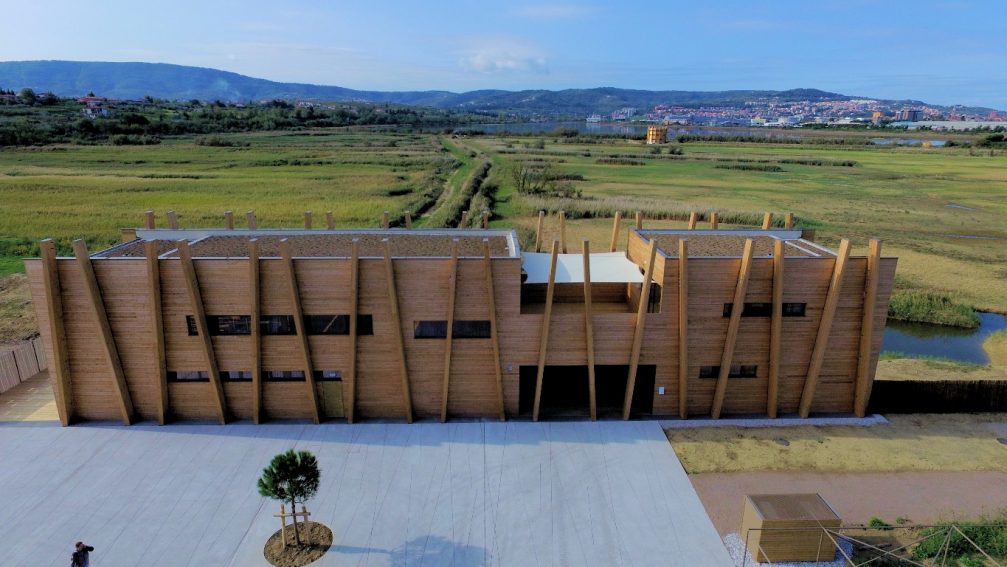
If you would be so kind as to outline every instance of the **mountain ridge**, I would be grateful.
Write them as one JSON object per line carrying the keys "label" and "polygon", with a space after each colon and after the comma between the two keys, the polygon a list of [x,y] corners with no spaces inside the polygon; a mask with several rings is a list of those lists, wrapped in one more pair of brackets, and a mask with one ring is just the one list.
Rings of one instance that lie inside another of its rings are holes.
{"label": "mountain ridge", "polygon": [[[751,100],[810,101],[839,101],[870,97],[853,96],[809,88],[790,89],[781,91],[741,89],[723,91],[647,90],[606,87],[555,90],[535,89],[516,91],[489,89],[461,92],[441,90],[411,91],[373,91],[304,83],[284,83],[211,68],[159,63],[133,62],[97,62],[54,60],[0,62],[0,88],[17,89],[28,87],[40,92],[52,92],[60,96],[80,96],[92,91],[102,96],[120,99],[140,99],[146,96],[166,99],[240,102],[279,99],[313,100],[317,101],[391,103],[492,113],[499,112],[545,114],[585,115],[596,112],[607,113],[625,107],[648,109],[660,104],[687,106],[736,106]],[[890,101],[919,105],[927,104],[919,100]],[[992,109],[973,107],[979,111]]]}

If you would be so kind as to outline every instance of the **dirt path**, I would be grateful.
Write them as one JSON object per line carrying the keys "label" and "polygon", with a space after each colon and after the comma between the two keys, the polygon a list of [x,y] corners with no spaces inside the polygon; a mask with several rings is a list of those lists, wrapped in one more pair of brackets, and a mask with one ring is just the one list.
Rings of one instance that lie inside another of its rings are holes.
{"label": "dirt path", "polygon": [[897,517],[907,517],[915,523],[926,523],[954,516],[973,518],[1007,509],[1007,471],[998,472],[809,473],[785,472],[709,473],[690,475],[691,480],[720,535],[738,531],[740,527],[743,497],[747,494],[818,492],[831,504],[846,524],[866,523],[873,515],[893,523]]}

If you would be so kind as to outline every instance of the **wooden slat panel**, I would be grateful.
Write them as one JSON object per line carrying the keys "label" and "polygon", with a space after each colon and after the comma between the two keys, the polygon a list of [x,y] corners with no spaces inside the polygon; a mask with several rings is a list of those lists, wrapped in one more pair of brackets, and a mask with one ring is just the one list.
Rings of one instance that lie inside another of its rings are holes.
{"label": "wooden slat panel", "polygon": [[69,361],[62,303],[62,293],[54,243],[50,238],[40,242],[46,311],[50,341],[53,354],[50,366],[52,372],[58,412],[62,426],[70,425],[74,414],[72,402]]}
{"label": "wooden slat panel", "polygon": [[284,238],[280,242],[280,253],[286,273],[291,303],[293,307],[293,317],[300,349],[302,366],[305,376],[305,383],[307,391],[307,398],[313,411],[312,417],[315,423],[320,423],[322,417],[318,394],[307,331],[305,324],[300,291],[294,263],[292,258],[289,240]]}
{"label": "wooden slat panel", "polygon": [[728,384],[730,369],[732,363],[747,290],[754,247],[754,239],[748,238],[745,243],[741,263],[738,274],[731,315],[720,362],[720,370],[715,387],[713,401],[711,409],[711,417],[716,419],[720,417]]}
{"label": "wooden slat panel", "polygon": [[262,346],[260,320],[261,322],[261,288],[259,250],[258,241],[253,238],[248,241],[248,264],[250,321],[251,325],[250,369],[252,374],[251,405],[253,422],[257,424],[262,420],[263,394]]}
{"label": "wooden slat panel", "polygon": [[410,383],[403,337],[403,332],[394,273],[394,267],[388,239],[384,239],[384,262],[388,292],[388,299],[392,325],[395,331],[394,335],[398,353],[399,369],[401,380],[403,406],[407,422],[412,423],[413,415],[412,395],[410,389]]}
{"label": "wooden slat panel", "polygon": [[[623,420],[629,420],[639,363],[651,286],[653,281],[654,267],[656,255],[656,239],[652,239],[649,244],[647,265],[641,287],[641,291],[637,313],[629,364],[629,371],[623,406]],[[637,223],[639,228],[642,222],[642,217],[638,212]]]}
{"label": "wooden slat panel", "polygon": [[453,239],[451,250],[452,254],[451,258],[450,273],[448,280],[448,305],[446,314],[447,330],[445,341],[443,380],[440,421],[444,423],[447,419],[449,394],[450,388],[451,361],[452,350],[455,303],[457,291],[457,278],[459,239]]}
{"label": "wooden slat panel", "polygon": [[[221,425],[227,422],[227,406],[212,341],[207,324],[206,315],[199,283],[187,240],[180,240],[176,243],[191,310],[193,315],[202,349],[204,366],[208,376],[216,412]],[[177,414],[179,410],[176,404],[172,403]],[[172,388],[168,388],[170,396]]]}
{"label": "wooden slat panel", "polygon": [[73,242],[73,246],[79,271],[83,281],[89,305],[99,332],[105,358],[111,372],[121,418],[124,424],[129,425],[133,419],[133,404],[126,382],[118,350],[113,335],[101,293],[86,245],[83,240],[78,239]]}
{"label": "wooden slat panel", "polygon": [[493,353],[494,370],[498,403],[499,418],[502,422],[506,420],[503,380],[501,365],[500,344],[497,317],[495,291],[489,239],[483,239],[484,249],[483,269],[486,277],[486,285],[487,309],[490,322],[491,335],[490,339]]}
{"label": "wooden slat panel", "polygon": [[771,418],[777,418],[780,365],[780,356],[782,332],[782,311],[784,284],[784,261],[785,257],[783,240],[776,240],[774,244],[773,263],[773,275],[772,308],[770,334],[769,370],[767,396],[767,415]]}
{"label": "wooden slat panel", "polygon": [[688,307],[689,303],[688,284],[689,280],[688,269],[688,239],[679,239],[678,282],[678,318],[679,350],[678,354],[679,362],[678,372],[679,390],[679,417],[685,420],[688,416],[688,370],[689,366],[688,351]]}
{"label": "wooden slat panel", "polygon": [[585,331],[585,343],[587,354],[588,380],[589,390],[589,412],[592,420],[597,420],[596,381],[594,347],[592,296],[592,287],[590,273],[590,248],[589,241],[585,239],[582,248],[584,279],[584,309]]}
{"label": "wooden slat panel", "polygon": [[850,241],[843,239],[838,250],[833,272],[820,323],[802,393],[799,409],[800,417],[807,417],[810,413],[832,330],[833,322],[840,297],[846,266],[848,262],[850,250]]}
{"label": "wooden slat panel", "polygon": [[148,289],[150,296],[150,309],[148,315],[150,319],[151,331],[154,341],[154,352],[155,374],[158,385],[158,421],[162,426],[168,421],[170,413],[164,333],[162,314],[161,287],[159,252],[159,244],[155,241],[144,241],[144,250],[146,262]]}
{"label": "wooden slat panel", "polygon": [[353,239],[351,246],[349,331],[350,339],[348,373],[344,383],[344,412],[348,423],[353,423],[356,397],[357,363],[359,288],[359,239]]}
{"label": "wooden slat panel", "polygon": [[538,361],[535,393],[533,407],[533,420],[538,421],[540,409],[541,396],[545,370],[553,302],[553,297],[555,286],[555,278],[559,249],[559,242],[554,239],[551,249],[551,255],[546,298],[541,324]]}
{"label": "wooden slat panel", "polygon": [[874,315],[877,301],[881,253],[881,244],[878,239],[870,240],[864,297],[857,371],[857,378],[854,399],[854,412],[858,417],[862,417],[866,414],[873,378],[871,371],[872,354],[874,339]]}

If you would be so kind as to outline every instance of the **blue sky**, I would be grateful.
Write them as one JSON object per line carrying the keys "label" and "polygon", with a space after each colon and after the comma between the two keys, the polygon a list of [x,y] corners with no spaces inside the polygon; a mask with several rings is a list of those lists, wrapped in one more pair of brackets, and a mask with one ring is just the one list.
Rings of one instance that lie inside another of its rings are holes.
{"label": "blue sky", "polygon": [[134,0],[57,0],[5,1],[6,16],[0,22],[0,60],[54,59],[161,62],[212,67],[263,78],[380,90],[573,88],[603,86],[659,90],[781,89],[807,87],[881,98],[913,98],[940,104],[957,103],[1007,108],[1007,1],[873,2],[855,0],[648,2],[472,2],[386,0],[367,2],[305,0],[181,1],[151,3]]}

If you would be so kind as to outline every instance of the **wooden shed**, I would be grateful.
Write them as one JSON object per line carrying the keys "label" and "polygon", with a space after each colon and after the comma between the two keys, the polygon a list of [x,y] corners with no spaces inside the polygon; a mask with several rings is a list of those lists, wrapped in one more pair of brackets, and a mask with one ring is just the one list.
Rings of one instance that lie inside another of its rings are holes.
{"label": "wooden shed", "polygon": [[831,538],[825,533],[825,529],[838,529],[841,524],[841,519],[827,502],[818,494],[787,494],[749,495],[745,496],[741,535],[751,555],[759,562],[814,561],[825,559],[831,560],[835,556],[836,548]]}

